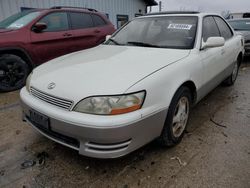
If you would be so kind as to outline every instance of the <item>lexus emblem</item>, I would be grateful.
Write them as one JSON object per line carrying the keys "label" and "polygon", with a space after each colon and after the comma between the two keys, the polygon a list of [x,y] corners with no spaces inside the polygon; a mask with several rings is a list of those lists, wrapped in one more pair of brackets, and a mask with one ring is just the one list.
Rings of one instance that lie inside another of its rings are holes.
{"label": "lexus emblem", "polygon": [[56,84],[52,82],[52,83],[49,84],[47,88],[50,89],[54,89],[56,86]]}

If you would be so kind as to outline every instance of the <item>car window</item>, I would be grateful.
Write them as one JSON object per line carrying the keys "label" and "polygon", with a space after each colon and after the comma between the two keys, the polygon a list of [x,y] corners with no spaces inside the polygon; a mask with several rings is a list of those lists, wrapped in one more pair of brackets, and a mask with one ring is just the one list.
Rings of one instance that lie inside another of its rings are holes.
{"label": "car window", "polygon": [[220,31],[221,36],[224,37],[225,40],[230,39],[233,35],[232,31],[231,30],[224,20],[223,20],[219,17],[215,16],[214,18],[217,24]]}
{"label": "car window", "polygon": [[39,11],[25,11],[21,12],[11,16],[0,22],[0,28],[9,29],[17,29],[21,28],[25,26],[35,19],[39,16],[40,16],[41,12]]}
{"label": "car window", "polygon": [[[109,44],[113,45],[114,43],[120,45],[132,46],[147,47],[163,48],[184,49],[192,49],[194,45],[196,34],[198,18],[197,16],[166,16],[164,17],[153,17],[145,18],[141,17],[131,21],[112,37],[112,39],[104,44]],[[115,40],[117,42],[111,42]]]}
{"label": "car window", "polygon": [[205,17],[203,21],[203,30],[202,34],[203,40],[205,43],[209,37],[220,37],[220,33],[215,21],[213,17],[211,16],[207,16],[209,17]]}
{"label": "car window", "polygon": [[94,26],[92,19],[90,14],[84,13],[70,13],[71,22],[72,26],[72,29],[79,29],[90,28]]}
{"label": "car window", "polygon": [[102,19],[104,18],[99,17],[101,16],[95,15],[93,14],[92,16],[95,26],[98,26],[96,27],[106,25],[106,22]]}
{"label": "car window", "polygon": [[228,21],[228,22],[234,29],[235,30],[243,30],[250,31],[250,20],[231,20],[233,21]]}
{"label": "car window", "polygon": [[46,16],[39,21],[47,24],[47,29],[43,31],[45,32],[49,32],[60,31],[64,31],[69,29],[68,17],[66,12],[55,12],[57,13],[52,13]]}

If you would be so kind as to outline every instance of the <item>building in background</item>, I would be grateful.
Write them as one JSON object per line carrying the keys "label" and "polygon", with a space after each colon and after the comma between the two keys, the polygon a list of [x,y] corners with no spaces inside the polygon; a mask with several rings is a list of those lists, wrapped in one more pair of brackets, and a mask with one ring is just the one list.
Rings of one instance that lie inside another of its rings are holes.
{"label": "building in background", "polygon": [[33,8],[49,8],[55,6],[62,6],[83,7],[92,8],[104,13],[111,21],[115,25],[116,29],[120,27],[129,20],[135,17],[145,14],[148,6],[154,6],[158,3],[154,0],[0,0],[0,21],[18,12]]}
{"label": "building in background", "polygon": [[250,13],[230,13],[229,18],[230,19],[244,18],[250,18]]}

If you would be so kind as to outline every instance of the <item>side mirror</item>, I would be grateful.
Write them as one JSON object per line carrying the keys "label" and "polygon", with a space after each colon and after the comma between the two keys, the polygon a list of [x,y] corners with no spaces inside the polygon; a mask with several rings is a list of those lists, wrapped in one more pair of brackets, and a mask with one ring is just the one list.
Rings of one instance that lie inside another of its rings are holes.
{"label": "side mirror", "polygon": [[107,35],[106,37],[106,41],[108,41],[111,37],[111,35]]}
{"label": "side mirror", "polygon": [[204,49],[218,47],[224,46],[225,42],[225,39],[222,37],[209,37],[206,42],[202,42],[202,49],[201,47],[202,51]]}
{"label": "side mirror", "polygon": [[39,33],[46,29],[47,29],[47,24],[42,22],[38,22],[33,26],[32,31],[33,31],[37,33]]}

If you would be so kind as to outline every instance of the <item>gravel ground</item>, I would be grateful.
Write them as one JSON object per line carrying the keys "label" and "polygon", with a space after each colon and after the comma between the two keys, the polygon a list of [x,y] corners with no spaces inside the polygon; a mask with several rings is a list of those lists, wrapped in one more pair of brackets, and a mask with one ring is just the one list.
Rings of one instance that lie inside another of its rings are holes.
{"label": "gravel ground", "polygon": [[220,86],[213,91],[192,110],[188,129],[181,144],[173,148],[162,148],[153,142],[125,157],[113,160],[100,160],[88,158],[81,156],[75,151],[55,143],[47,139],[39,134],[29,126],[21,121],[21,111],[18,92],[0,94],[0,187],[23,187],[27,188],[52,187],[119,187],[123,188],[136,187],[223,187],[250,188],[250,83],[250,63],[245,63],[241,68],[237,82],[233,87],[224,87]]}

